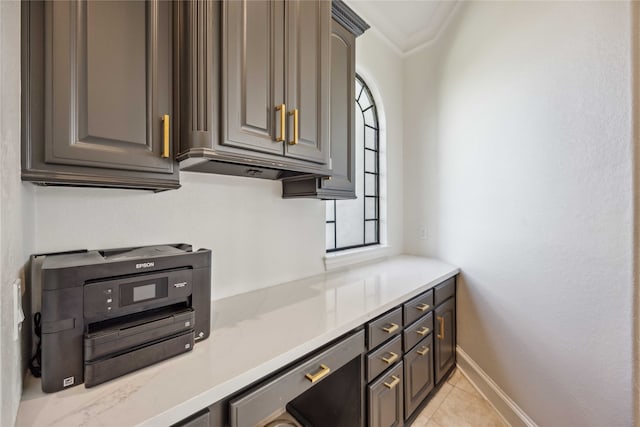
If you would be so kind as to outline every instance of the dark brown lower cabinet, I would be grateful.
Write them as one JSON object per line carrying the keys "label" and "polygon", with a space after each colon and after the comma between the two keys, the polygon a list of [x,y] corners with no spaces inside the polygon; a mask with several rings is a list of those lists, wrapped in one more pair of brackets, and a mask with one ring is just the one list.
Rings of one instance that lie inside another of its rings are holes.
{"label": "dark brown lower cabinet", "polygon": [[394,368],[388,371],[377,380],[368,386],[369,410],[369,427],[388,427],[403,426],[403,363],[401,362]]}
{"label": "dark brown lower cabinet", "polygon": [[435,356],[435,378],[437,384],[442,379],[453,366],[456,360],[456,352],[455,348],[456,342],[456,319],[455,298],[452,297],[436,307],[435,312],[435,324],[436,336],[434,348]]}
{"label": "dark brown lower cabinet", "polygon": [[432,333],[415,347],[404,355],[404,389],[405,419],[409,418],[413,413],[421,404],[435,385],[433,370],[433,356]]}
{"label": "dark brown lower cabinet", "polygon": [[[257,408],[267,409],[264,414],[271,414],[274,408],[263,405],[268,401],[278,406],[286,405],[287,410],[308,421],[305,425],[332,426],[402,427],[410,426],[454,367],[456,360],[456,278],[452,277],[361,326],[365,333],[356,332],[354,336],[322,351],[323,360],[333,373],[313,388],[313,395],[295,389],[297,385],[311,386],[306,380],[283,384],[279,392],[275,386],[284,378],[298,378],[300,373],[314,372],[320,359],[307,359],[312,365],[295,365],[264,381],[264,386],[226,398],[210,406],[208,410],[190,417],[174,427],[195,427],[206,426],[208,416],[210,427],[255,426]],[[357,345],[352,345],[345,360],[352,360],[343,367],[328,360],[327,355],[339,356],[345,351],[335,351],[335,347],[357,340]],[[232,414],[240,401],[249,404],[253,395],[260,397],[258,406],[250,405],[244,408],[251,419],[244,423],[237,423],[237,414]],[[322,421],[311,422],[309,415],[318,412]],[[361,405],[344,404],[359,401]],[[350,412],[356,415],[343,417]],[[366,333],[366,345],[363,337]],[[301,400],[307,403],[300,405]]]}

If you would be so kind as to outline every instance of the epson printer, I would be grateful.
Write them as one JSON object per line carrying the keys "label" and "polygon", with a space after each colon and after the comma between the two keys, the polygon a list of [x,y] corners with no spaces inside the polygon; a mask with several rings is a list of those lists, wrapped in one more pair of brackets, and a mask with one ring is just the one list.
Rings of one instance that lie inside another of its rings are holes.
{"label": "epson printer", "polygon": [[166,245],[104,250],[80,251],[57,254],[31,256],[31,281],[34,312],[41,311],[35,318],[42,323],[36,326],[41,336],[40,364],[43,392],[53,392],[84,382],[87,388],[168,358],[191,350],[195,342],[206,339],[210,331],[211,250],[201,249],[194,252],[189,244]]}

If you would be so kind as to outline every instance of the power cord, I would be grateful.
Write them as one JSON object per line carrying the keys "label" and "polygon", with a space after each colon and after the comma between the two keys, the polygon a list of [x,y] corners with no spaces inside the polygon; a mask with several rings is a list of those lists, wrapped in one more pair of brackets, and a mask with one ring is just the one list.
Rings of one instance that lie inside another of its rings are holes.
{"label": "power cord", "polygon": [[29,362],[29,368],[33,376],[37,378],[41,377],[41,344],[42,340],[41,335],[41,313],[37,311],[34,315],[34,331],[36,336],[38,340],[36,352]]}

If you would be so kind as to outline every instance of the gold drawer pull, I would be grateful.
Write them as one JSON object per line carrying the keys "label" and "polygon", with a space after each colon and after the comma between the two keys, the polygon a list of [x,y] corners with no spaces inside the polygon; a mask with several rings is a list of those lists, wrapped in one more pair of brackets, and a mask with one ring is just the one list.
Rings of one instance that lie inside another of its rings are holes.
{"label": "gold drawer pull", "polygon": [[417,351],[417,355],[418,354],[421,356],[423,356],[429,352],[429,348],[427,346],[423,346],[422,349]]}
{"label": "gold drawer pull", "polygon": [[437,316],[437,319],[439,323],[439,328],[440,330],[438,335],[437,336],[438,339],[443,340],[444,340],[445,336],[444,327],[444,318],[440,316]]}
{"label": "gold drawer pull", "polygon": [[416,333],[419,335],[423,336],[429,333],[430,331],[431,330],[427,327],[422,327],[421,330],[417,330]]}
{"label": "gold drawer pull", "polygon": [[161,156],[163,158],[169,158],[169,152],[170,130],[170,116],[166,113],[163,117],[163,148]]}
{"label": "gold drawer pull", "polygon": [[431,305],[423,303],[415,307],[420,311],[423,312],[429,309]]}
{"label": "gold drawer pull", "polygon": [[385,327],[382,328],[382,330],[388,333],[392,333],[396,331],[399,327],[400,326],[394,323],[391,323],[389,326]]}
{"label": "gold drawer pull", "polygon": [[299,135],[299,113],[298,109],[294,109],[291,113],[290,111],[288,115],[293,116],[293,140],[288,142],[288,144],[293,145],[294,145],[298,144],[299,140],[298,141]]}
{"label": "gold drawer pull", "polygon": [[286,122],[285,118],[286,114],[286,105],[284,104],[280,104],[280,105],[276,107],[276,110],[280,111],[280,135],[276,138],[276,142],[281,142],[285,141],[285,134]]}
{"label": "gold drawer pull", "polygon": [[391,364],[398,360],[399,356],[399,355],[393,352],[389,352],[390,356],[388,357],[382,357],[382,359],[385,363],[390,364]]}
{"label": "gold drawer pull", "polygon": [[314,374],[312,374],[308,373],[304,376],[313,383],[317,382],[318,381],[330,373],[331,369],[327,366],[323,364],[320,364],[320,370]]}
{"label": "gold drawer pull", "polygon": [[396,387],[399,383],[400,382],[400,378],[398,376],[394,375],[392,375],[392,379],[394,379],[389,383],[385,382],[383,383],[387,388],[392,389]]}

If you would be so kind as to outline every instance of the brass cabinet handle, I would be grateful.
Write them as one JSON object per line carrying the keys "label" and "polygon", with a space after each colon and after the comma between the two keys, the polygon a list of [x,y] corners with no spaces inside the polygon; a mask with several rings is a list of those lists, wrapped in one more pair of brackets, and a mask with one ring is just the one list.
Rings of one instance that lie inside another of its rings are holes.
{"label": "brass cabinet handle", "polygon": [[298,140],[299,120],[299,114],[298,109],[294,109],[293,111],[289,113],[289,115],[293,115],[293,140],[288,142],[290,145],[294,145],[298,144]]}
{"label": "brass cabinet handle", "polygon": [[423,346],[422,349],[417,351],[417,354],[421,355],[419,356],[423,356],[425,355],[429,352],[429,348],[427,346]]}
{"label": "brass cabinet handle", "polygon": [[277,109],[275,110],[280,111],[280,136],[276,138],[276,142],[281,142],[285,141],[286,116],[286,106],[285,104],[281,104],[275,108]]}
{"label": "brass cabinet handle", "polygon": [[170,129],[170,117],[167,113],[163,117],[163,149],[161,157],[164,158],[169,158],[169,151]]}
{"label": "brass cabinet handle", "polygon": [[398,376],[394,375],[392,375],[392,381],[389,383],[385,382],[383,383],[387,388],[392,389],[396,387],[399,383],[400,382],[400,378]]}
{"label": "brass cabinet handle", "polygon": [[431,305],[423,303],[415,307],[420,311],[423,312],[429,309]]}
{"label": "brass cabinet handle", "polygon": [[440,316],[437,316],[437,319],[439,323],[439,333],[437,336],[438,339],[442,340],[445,338],[444,325],[444,318]]}
{"label": "brass cabinet handle", "polygon": [[390,356],[388,357],[384,357],[380,358],[386,363],[389,364],[391,364],[398,360],[399,356],[399,355],[393,352],[389,352]]}
{"label": "brass cabinet handle", "polygon": [[421,329],[416,331],[417,334],[423,336],[429,333],[430,329],[427,327],[422,327]]}
{"label": "brass cabinet handle", "polygon": [[382,330],[388,333],[392,333],[396,331],[399,327],[400,326],[394,323],[391,323],[390,326],[386,327],[383,327]]}
{"label": "brass cabinet handle", "polygon": [[312,383],[314,383],[318,381],[322,378],[329,374],[331,370],[329,367],[323,364],[320,364],[320,370],[317,372],[313,374],[308,373],[304,376]]}

